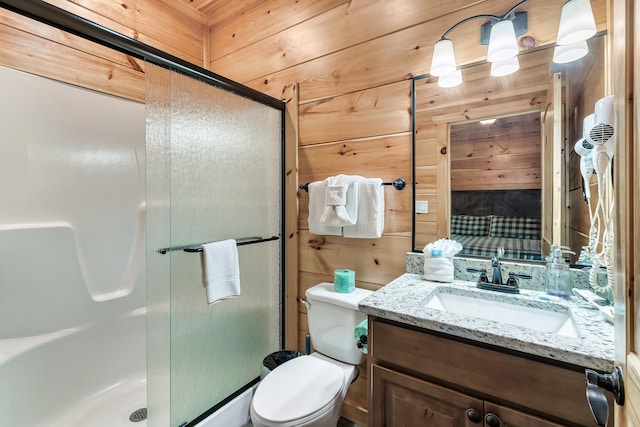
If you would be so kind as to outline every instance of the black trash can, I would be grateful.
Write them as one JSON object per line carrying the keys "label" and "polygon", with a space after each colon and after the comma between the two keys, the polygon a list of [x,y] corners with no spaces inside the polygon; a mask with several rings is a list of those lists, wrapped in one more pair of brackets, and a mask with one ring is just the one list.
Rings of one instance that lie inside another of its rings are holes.
{"label": "black trash can", "polygon": [[281,350],[272,353],[266,356],[263,360],[263,364],[261,374],[261,380],[269,373],[278,366],[292,359],[304,355],[298,351],[292,350]]}

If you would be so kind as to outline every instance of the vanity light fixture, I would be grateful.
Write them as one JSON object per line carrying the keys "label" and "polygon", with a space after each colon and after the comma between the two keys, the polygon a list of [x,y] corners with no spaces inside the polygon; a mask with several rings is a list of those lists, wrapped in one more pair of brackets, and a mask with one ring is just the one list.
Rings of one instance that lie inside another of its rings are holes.
{"label": "vanity light fixture", "polygon": [[590,2],[590,0],[569,0],[563,5],[557,37],[556,45],[567,45],[586,40],[596,34],[597,29]]}
{"label": "vanity light fixture", "polygon": [[453,42],[443,36],[434,46],[434,50],[430,72],[430,74],[438,77],[443,76],[450,75],[455,72],[457,67],[453,47]]}
{"label": "vanity light fixture", "polygon": [[589,51],[589,49],[586,41],[583,40],[572,44],[566,45],[557,45],[554,49],[553,58],[553,62],[559,64],[571,62],[579,59],[585,56]]}
{"label": "vanity light fixture", "polygon": [[493,62],[491,65],[490,75],[496,77],[506,76],[515,72],[520,68],[518,57],[514,56],[505,60],[497,62]]}
{"label": "vanity light fixture", "polygon": [[558,31],[556,45],[553,56],[553,63],[568,63],[584,57],[589,52],[586,40],[596,34],[597,28],[589,0],[568,0],[563,6]]}
{"label": "vanity light fixture", "polygon": [[513,22],[510,19],[506,18],[495,23],[491,30],[489,44],[487,54],[487,61],[492,63],[505,61],[516,56],[519,50]]}
{"label": "vanity light fixture", "polygon": [[[447,37],[450,32],[462,24],[472,20],[481,18],[487,20],[481,27],[481,44],[488,45],[487,56],[487,61],[492,63],[491,70],[491,75],[495,77],[510,75],[519,69],[519,63],[517,57],[519,50],[517,37],[528,31],[528,15],[526,11],[516,12],[517,8],[529,0],[521,0],[503,15],[481,14],[468,17],[451,26],[434,45],[430,71],[431,75],[439,78],[438,84],[442,87],[452,87],[460,84],[462,80],[456,63],[453,42]],[[588,53],[585,41],[597,32],[595,21],[589,0],[567,0],[562,9],[556,49],[554,53],[554,63],[566,63],[580,58]]]}
{"label": "vanity light fixture", "polygon": [[[529,0],[522,0],[501,16],[486,14],[475,15],[464,19],[450,27],[434,45],[430,73],[433,76],[439,77],[439,87],[451,87],[461,83],[461,79],[455,58],[453,42],[446,36],[453,30],[462,24],[475,19],[483,19],[488,20],[481,28],[481,44],[489,44],[487,58],[488,62],[501,62],[516,57],[519,49],[516,37],[528,32],[528,25],[527,12],[518,12],[514,10]],[[440,82],[440,78],[447,81]],[[513,69],[513,60],[510,65]]]}
{"label": "vanity light fixture", "polygon": [[438,80],[438,86],[448,88],[457,86],[462,83],[462,76],[460,70],[456,70],[452,73],[444,76],[440,76]]}

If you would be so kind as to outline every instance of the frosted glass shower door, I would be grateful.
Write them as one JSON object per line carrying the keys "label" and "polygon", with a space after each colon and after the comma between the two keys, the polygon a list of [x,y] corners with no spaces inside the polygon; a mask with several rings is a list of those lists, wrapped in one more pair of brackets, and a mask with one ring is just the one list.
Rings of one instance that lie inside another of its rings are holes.
{"label": "frosted glass shower door", "polygon": [[238,247],[241,295],[208,306],[202,279],[201,254],[179,250],[158,253],[158,248],[188,246],[227,239],[280,236],[282,227],[282,111],[172,71],[147,64],[147,166],[149,293],[149,426],[176,426],[192,421],[259,376],[264,356],[281,348],[282,240],[274,240]]}

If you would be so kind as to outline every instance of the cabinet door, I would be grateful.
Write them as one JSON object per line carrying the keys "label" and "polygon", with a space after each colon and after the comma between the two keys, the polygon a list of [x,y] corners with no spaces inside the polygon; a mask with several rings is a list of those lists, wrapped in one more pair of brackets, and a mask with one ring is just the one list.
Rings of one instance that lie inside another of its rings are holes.
{"label": "cabinet door", "polygon": [[482,419],[483,401],[428,382],[374,365],[372,365],[372,404],[370,409],[369,427],[413,427],[422,426],[437,427],[482,426]]}
{"label": "cabinet door", "polygon": [[562,427],[563,425],[544,420],[544,419],[527,414],[508,408],[488,402],[485,402],[484,410],[484,427]]}

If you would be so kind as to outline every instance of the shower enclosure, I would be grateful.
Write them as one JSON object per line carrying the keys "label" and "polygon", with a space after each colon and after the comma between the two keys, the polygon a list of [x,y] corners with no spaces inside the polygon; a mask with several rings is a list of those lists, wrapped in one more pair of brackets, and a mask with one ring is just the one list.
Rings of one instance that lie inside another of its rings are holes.
{"label": "shower enclosure", "polygon": [[[147,114],[148,286],[149,332],[154,338],[148,350],[150,413],[159,414],[171,410],[159,419],[169,418],[171,427],[194,422],[194,416],[208,413],[212,405],[221,403],[236,391],[255,384],[264,356],[281,348],[282,314],[282,244],[279,238],[282,225],[282,111],[164,68],[146,64]],[[201,253],[192,251],[203,243],[231,238],[238,241],[241,293],[239,297],[208,305],[202,281]],[[150,426],[167,426],[150,418]]]}
{"label": "shower enclosure", "polygon": [[[146,91],[144,103],[107,95],[4,67],[0,68],[0,88],[3,136],[0,140],[0,346],[0,425],[41,426],[193,426],[258,381],[263,356],[283,347],[284,297],[283,193],[284,137],[283,103],[98,26],[76,18],[44,2],[0,1],[0,6],[144,60]],[[208,306],[202,281],[201,244],[228,239],[239,240],[240,296]]]}
{"label": "shower enclosure", "polygon": [[145,308],[145,112],[143,104],[108,96],[0,66],[0,174],[1,178],[0,231],[0,426],[125,426],[131,413],[146,406]]}

